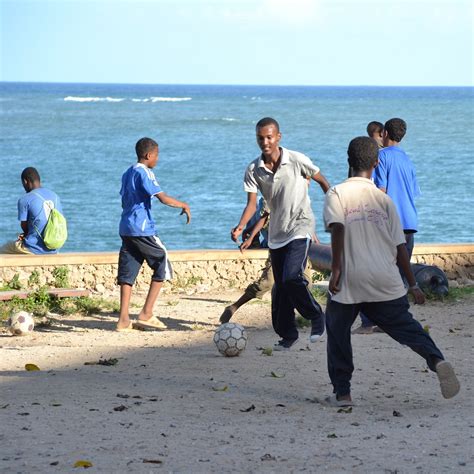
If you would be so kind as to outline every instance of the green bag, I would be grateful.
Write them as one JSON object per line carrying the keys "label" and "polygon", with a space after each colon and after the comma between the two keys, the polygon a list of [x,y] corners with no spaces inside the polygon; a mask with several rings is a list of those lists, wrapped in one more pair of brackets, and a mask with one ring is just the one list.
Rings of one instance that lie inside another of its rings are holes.
{"label": "green bag", "polygon": [[[67,222],[63,214],[54,207],[49,210],[50,211],[47,222],[43,230],[42,235],[37,231],[47,248],[51,250],[55,250],[61,248],[66,241],[68,236],[67,227]],[[34,193],[38,196],[45,202],[47,202],[42,196],[37,193]]]}
{"label": "green bag", "polygon": [[50,212],[47,223],[43,231],[43,240],[46,247],[52,250],[58,249],[62,247],[66,241],[68,236],[67,229],[67,223],[65,217],[57,209],[53,208]]}

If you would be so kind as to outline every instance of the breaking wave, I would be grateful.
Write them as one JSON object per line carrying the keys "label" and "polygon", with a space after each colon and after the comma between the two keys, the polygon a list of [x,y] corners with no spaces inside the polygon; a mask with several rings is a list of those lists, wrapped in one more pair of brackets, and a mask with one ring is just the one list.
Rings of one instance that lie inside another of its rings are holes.
{"label": "breaking wave", "polygon": [[[102,97],[86,97],[68,96],[64,98],[64,101],[81,102],[121,102],[127,99],[122,98]],[[134,102],[175,102],[188,101],[193,99],[190,97],[150,97],[141,99],[137,98],[132,98],[131,101]]]}

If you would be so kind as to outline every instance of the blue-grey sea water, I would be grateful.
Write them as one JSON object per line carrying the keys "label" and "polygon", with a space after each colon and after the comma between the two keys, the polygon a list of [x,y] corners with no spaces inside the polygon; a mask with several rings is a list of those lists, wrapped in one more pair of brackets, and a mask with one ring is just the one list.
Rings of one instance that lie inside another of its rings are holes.
{"label": "blue-grey sea water", "polygon": [[[18,198],[24,193],[19,177],[23,167],[34,166],[40,171],[43,185],[59,193],[68,222],[70,237],[62,251],[114,251],[120,248],[118,229],[121,210],[119,191],[122,173],[135,161],[134,144],[144,135],[156,139],[160,146],[160,161],[154,171],[165,193],[190,203],[193,219],[188,227],[179,211],[154,202],[153,211],[159,234],[169,249],[236,248],[229,236],[230,228],[237,224],[246,200],[242,180],[246,165],[260,153],[255,142],[255,123],[264,116],[272,116],[280,122],[283,146],[306,153],[333,185],[347,177],[347,145],[352,138],[364,134],[368,122],[374,120],[383,122],[392,117],[401,117],[408,122],[408,132],[401,144],[414,162],[422,194],[418,199],[419,227],[416,242],[473,242],[473,213],[474,87],[295,87],[155,85],[55,84],[0,83],[1,157],[0,190],[0,243],[14,239],[20,231],[16,208]],[[330,241],[322,226],[323,194],[317,185],[312,184],[310,190],[318,235],[323,242]]]}

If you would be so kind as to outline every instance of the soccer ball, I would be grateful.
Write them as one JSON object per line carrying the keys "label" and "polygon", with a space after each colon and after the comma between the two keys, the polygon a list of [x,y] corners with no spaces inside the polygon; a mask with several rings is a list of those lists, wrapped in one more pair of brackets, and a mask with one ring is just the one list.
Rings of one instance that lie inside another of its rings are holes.
{"label": "soccer ball", "polygon": [[20,311],[11,315],[8,321],[8,328],[11,334],[18,336],[22,336],[30,334],[34,328],[34,321],[33,316],[29,313],[25,311]]}
{"label": "soccer ball", "polygon": [[237,356],[245,349],[247,342],[247,334],[245,328],[236,323],[225,323],[215,330],[213,339],[219,352],[223,355],[229,357]]}

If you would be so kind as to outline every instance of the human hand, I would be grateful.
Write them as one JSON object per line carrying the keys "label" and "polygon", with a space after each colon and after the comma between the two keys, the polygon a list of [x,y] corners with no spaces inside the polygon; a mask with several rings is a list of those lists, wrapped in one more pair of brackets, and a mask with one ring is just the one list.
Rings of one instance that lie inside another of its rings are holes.
{"label": "human hand", "polygon": [[341,272],[339,268],[336,268],[332,270],[331,275],[329,282],[329,291],[331,295],[337,294],[340,290],[339,283],[341,275]]}
{"label": "human hand", "polygon": [[239,247],[239,248],[242,254],[244,250],[248,249],[251,245],[253,241],[253,239],[252,238],[248,238],[243,242],[242,243]]}
{"label": "human hand", "polygon": [[25,236],[25,235],[26,234],[22,233],[18,235],[17,240],[20,241],[24,240]]}
{"label": "human hand", "polygon": [[231,239],[235,242],[237,242],[238,237],[242,234],[243,230],[244,229],[240,226],[236,226],[235,228],[231,229]]}
{"label": "human hand", "polygon": [[416,286],[408,288],[408,292],[414,297],[414,304],[424,304],[425,302],[425,296],[421,289],[417,286]]}
{"label": "human hand", "polygon": [[181,215],[185,214],[186,216],[187,221],[186,224],[189,224],[191,220],[191,215],[190,208],[186,203],[182,208],[182,210],[180,214]]}

